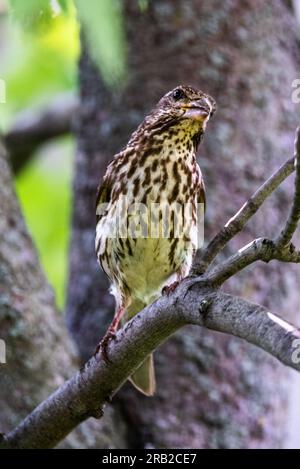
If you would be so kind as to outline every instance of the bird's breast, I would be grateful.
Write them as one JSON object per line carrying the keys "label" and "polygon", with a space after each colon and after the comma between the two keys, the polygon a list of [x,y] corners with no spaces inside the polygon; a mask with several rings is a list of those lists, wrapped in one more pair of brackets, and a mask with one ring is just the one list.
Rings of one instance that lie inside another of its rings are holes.
{"label": "bird's breast", "polygon": [[[125,286],[137,296],[150,299],[152,294],[156,294],[174,273],[178,272],[184,267],[189,269],[197,242],[196,203],[198,190],[201,179],[201,173],[196,161],[192,145],[181,145],[166,143],[158,150],[148,152],[146,158],[142,158],[142,165],[137,158],[130,160],[120,170],[119,178],[115,180],[109,205],[105,216],[101,218],[97,226],[96,244],[98,248],[98,257],[104,269],[114,283],[122,281]],[[111,237],[111,230],[117,230]]]}

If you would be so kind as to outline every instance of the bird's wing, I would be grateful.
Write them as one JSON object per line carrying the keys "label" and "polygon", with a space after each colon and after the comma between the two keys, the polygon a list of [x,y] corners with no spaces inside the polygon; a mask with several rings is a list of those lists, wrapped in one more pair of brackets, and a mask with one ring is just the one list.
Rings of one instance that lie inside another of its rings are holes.
{"label": "bird's wing", "polygon": [[99,184],[98,189],[96,200],[96,209],[97,223],[103,215],[103,210],[100,210],[99,207],[100,205],[106,203],[107,205],[110,201],[115,180],[115,177],[122,163],[126,157],[130,150],[126,149],[125,150],[115,155],[113,159],[108,166],[105,174],[103,178],[101,183]]}
{"label": "bird's wing", "polygon": [[205,185],[202,177],[201,175],[200,185],[199,183],[198,197],[197,201],[199,205],[200,203],[204,204],[204,214],[206,210],[206,196]]}
{"label": "bird's wing", "polygon": [[102,182],[99,184],[98,189],[96,201],[96,212],[97,222],[99,221],[103,214],[103,210],[100,210],[99,207],[101,204],[108,203],[110,200],[112,187],[112,183],[111,172],[107,171],[103,178]]}

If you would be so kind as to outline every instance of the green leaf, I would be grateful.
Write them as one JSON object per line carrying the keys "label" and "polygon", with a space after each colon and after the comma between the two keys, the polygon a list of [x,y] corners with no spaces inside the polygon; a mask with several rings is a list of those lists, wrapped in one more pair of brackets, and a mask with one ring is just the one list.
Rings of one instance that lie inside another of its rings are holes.
{"label": "green leaf", "polygon": [[58,3],[61,9],[64,13],[67,13],[69,9],[70,4],[70,0],[58,0]]}
{"label": "green leaf", "polygon": [[46,29],[33,36],[32,31],[28,32],[16,21],[11,22],[9,18],[3,19],[6,25],[5,32],[5,48],[6,54],[2,54],[1,61],[1,78],[5,80],[6,86],[6,105],[1,107],[0,120],[0,126],[3,130],[8,128],[9,124],[13,118],[13,114],[25,107],[39,106],[51,100],[53,95],[68,90],[77,88],[77,64],[80,46],[79,41],[79,28],[74,5],[71,4],[67,14],[55,15]]}
{"label": "green leaf", "polygon": [[88,42],[91,55],[97,65],[106,84],[112,87],[120,87],[126,80],[127,71],[126,68],[126,44],[123,25],[123,18],[120,0],[75,0],[79,20],[82,26]]}
{"label": "green leaf", "polygon": [[49,0],[9,0],[10,12],[15,19],[26,29],[32,31],[42,28],[48,25],[52,18],[53,14],[52,8]]}

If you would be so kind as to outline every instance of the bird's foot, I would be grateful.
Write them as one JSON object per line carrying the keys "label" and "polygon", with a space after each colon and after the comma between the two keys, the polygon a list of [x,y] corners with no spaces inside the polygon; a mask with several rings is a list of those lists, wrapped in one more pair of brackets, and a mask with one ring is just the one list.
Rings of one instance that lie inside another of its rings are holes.
{"label": "bird's foot", "polygon": [[177,280],[171,284],[163,287],[162,291],[162,295],[168,295],[174,292],[180,282]]}
{"label": "bird's foot", "polygon": [[110,330],[108,330],[103,338],[97,346],[95,350],[94,355],[95,356],[100,352],[106,362],[108,363],[110,362],[107,351],[107,348],[110,341],[115,339],[116,334],[114,331]]}

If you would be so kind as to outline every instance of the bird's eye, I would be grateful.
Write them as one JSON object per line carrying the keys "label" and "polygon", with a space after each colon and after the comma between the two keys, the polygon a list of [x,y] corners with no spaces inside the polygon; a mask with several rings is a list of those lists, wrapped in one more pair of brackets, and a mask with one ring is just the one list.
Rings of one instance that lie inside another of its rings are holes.
{"label": "bird's eye", "polygon": [[173,93],[173,97],[175,101],[177,101],[186,97],[185,93],[179,88],[177,89],[175,89]]}

